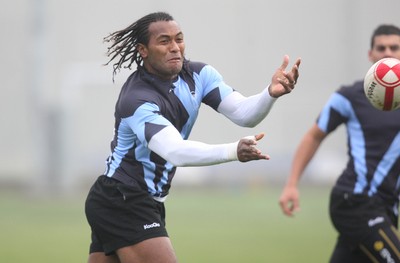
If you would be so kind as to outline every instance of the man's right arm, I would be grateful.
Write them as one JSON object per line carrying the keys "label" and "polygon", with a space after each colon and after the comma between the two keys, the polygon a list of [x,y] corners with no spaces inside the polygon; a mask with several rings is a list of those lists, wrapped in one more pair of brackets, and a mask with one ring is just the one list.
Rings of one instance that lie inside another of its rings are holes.
{"label": "man's right arm", "polygon": [[295,153],[291,169],[290,175],[280,197],[279,202],[283,213],[289,216],[293,216],[293,213],[300,209],[299,202],[298,184],[303,173],[305,169],[315,154],[324,138],[326,137],[326,133],[321,130],[315,123],[311,128],[305,135],[301,141]]}
{"label": "man's right arm", "polygon": [[150,150],[156,153],[164,159],[168,161],[175,166],[205,166],[234,161],[248,162],[247,161],[264,159],[268,160],[269,156],[261,153],[261,151],[256,148],[257,141],[263,138],[263,134],[243,138],[237,142],[221,144],[208,144],[201,142],[190,140],[184,140],[176,129],[172,126],[167,126],[152,136],[149,142],[148,146]]}

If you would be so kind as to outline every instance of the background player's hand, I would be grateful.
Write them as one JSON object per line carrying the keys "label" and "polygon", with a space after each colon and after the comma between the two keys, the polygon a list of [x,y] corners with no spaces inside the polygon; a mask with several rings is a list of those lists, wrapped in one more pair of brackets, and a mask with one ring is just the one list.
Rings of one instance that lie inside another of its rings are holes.
{"label": "background player's hand", "polygon": [[279,202],[281,208],[284,214],[288,216],[294,216],[294,212],[296,212],[300,210],[299,201],[299,192],[297,187],[295,186],[286,186],[283,190],[283,191],[280,197]]}
{"label": "background player's hand", "polygon": [[297,82],[299,76],[299,72],[298,70],[301,62],[300,58],[297,59],[292,68],[289,72],[286,72],[286,68],[289,63],[289,58],[286,54],[280,67],[276,71],[273,76],[271,84],[269,87],[269,92],[272,97],[277,98],[283,95],[291,92],[294,88]]}
{"label": "background player's hand", "polygon": [[257,141],[261,140],[264,136],[264,132],[254,136],[248,136],[241,139],[238,144],[237,151],[238,160],[242,162],[246,162],[254,160],[258,160],[262,159],[269,160],[269,155],[264,155],[260,150],[256,148],[257,142]]}

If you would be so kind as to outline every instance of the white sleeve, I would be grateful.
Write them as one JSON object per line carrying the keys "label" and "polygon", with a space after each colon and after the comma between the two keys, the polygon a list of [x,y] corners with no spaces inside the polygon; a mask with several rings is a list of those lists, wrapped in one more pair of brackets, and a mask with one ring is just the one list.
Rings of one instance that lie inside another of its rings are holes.
{"label": "white sleeve", "polygon": [[262,121],[268,114],[273,105],[276,100],[276,98],[271,97],[269,93],[268,88],[266,88],[260,93],[249,97],[245,97],[237,91],[233,92],[223,99],[218,107],[218,111],[224,115],[237,125],[245,127],[254,127]]}
{"label": "white sleeve", "polygon": [[187,140],[183,140],[178,131],[173,126],[167,126],[153,136],[148,145],[149,149],[156,153],[163,158],[175,166],[203,166],[216,164],[238,160],[237,151],[238,142],[232,143],[211,145],[196,141]]}

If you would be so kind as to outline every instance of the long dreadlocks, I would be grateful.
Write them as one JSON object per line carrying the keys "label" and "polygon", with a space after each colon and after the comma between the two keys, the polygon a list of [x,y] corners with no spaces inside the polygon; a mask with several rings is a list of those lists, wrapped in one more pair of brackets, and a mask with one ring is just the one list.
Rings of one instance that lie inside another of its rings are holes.
{"label": "long dreadlocks", "polygon": [[135,62],[139,67],[142,63],[143,59],[140,55],[137,49],[137,44],[147,45],[149,41],[149,33],[148,29],[150,24],[154,22],[163,21],[170,21],[174,20],[172,16],[167,13],[163,12],[155,12],[147,15],[141,18],[126,28],[115,32],[104,38],[104,42],[113,42],[109,48],[108,46],[107,56],[112,58],[105,64],[107,65],[119,56],[120,56],[119,60],[113,64],[113,77],[123,66],[123,64],[127,63],[129,64],[123,68],[127,68],[131,69],[131,65]]}

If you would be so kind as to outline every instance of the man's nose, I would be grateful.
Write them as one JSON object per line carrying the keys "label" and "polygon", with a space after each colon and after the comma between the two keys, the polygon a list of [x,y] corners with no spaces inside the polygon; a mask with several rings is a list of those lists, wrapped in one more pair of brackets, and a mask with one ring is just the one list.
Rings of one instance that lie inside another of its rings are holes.
{"label": "man's nose", "polygon": [[176,41],[172,41],[171,43],[171,47],[170,48],[171,52],[176,52],[180,50],[180,46],[179,45]]}

